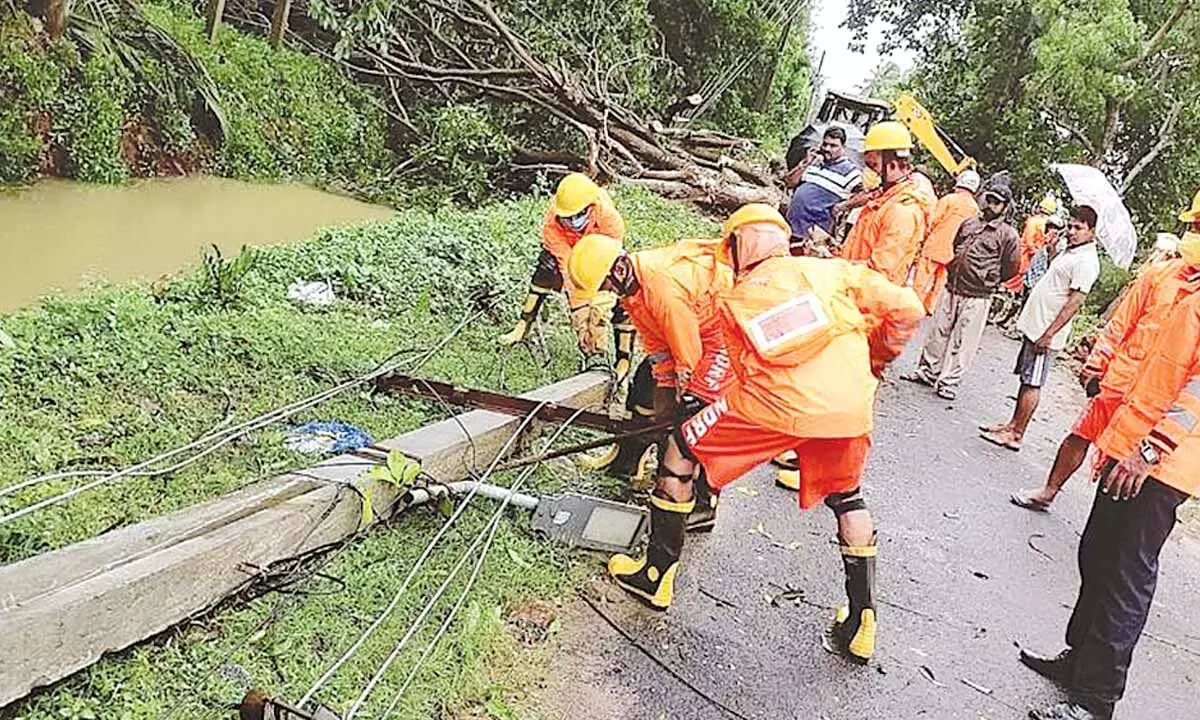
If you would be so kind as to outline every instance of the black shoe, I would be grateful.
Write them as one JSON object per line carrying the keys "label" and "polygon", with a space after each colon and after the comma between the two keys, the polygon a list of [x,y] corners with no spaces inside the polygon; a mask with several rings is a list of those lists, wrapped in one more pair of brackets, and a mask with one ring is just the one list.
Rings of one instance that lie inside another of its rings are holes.
{"label": "black shoe", "polygon": [[1028,716],[1033,720],[1111,720],[1112,714],[1099,714],[1072,702],[1062,702],[1042,709],[1030,711]]}
{"label": "black shoe", "polygon": [[1069,648],[1051,658],[1040,656],[1021,650],[1019,654],[1019,661],[1024,665],[1037,673],[1063,687],[1070,687],[1074,661],[1073,649]]}

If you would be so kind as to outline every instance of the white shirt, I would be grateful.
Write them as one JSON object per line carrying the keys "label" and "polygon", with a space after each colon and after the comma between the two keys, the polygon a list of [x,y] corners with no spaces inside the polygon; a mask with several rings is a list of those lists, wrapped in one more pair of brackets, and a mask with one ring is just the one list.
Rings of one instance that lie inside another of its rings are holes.
{"label": "white shirt", "polygon": [[[1018,320],[1017,327],[1030,342],[1036,342],[1050,326],[1066,302],[1071,291],[1089,293],[1100,274],[1100,265],[1095,241],[1072,248],[1068,248],[1056,256],[1045,273],[1033,287]],[[1061,350],[1067,345],[1074,317],[1051,340],[1050,349],[1053,353]]]}

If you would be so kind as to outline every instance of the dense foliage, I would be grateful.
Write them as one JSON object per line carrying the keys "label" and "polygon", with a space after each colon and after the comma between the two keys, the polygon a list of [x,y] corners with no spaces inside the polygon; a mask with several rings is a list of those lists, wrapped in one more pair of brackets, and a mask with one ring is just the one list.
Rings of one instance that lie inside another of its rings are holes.
{"label": "dense foliage", "polygon": [[910,79],[911,88],[929,105],[942,125],[989,169],[1011,169],[1026,200],[1036,200],[1051,182],[1045,166],[1053,161],[1082,162],[1100,167],[1124,194],[1141,228],[1172,227],[1174,215],[1200,185],[1200,155],[1191,139],[1200,134],[1200,56],[1195,49],[1200,31],[1200,5],[1188,0],[996,0],[852,0],[849,13],[850,23],[862,31],[876,18],[892,26],[885,43],[908,46],[918,52],[918,64]]}
{"label": "dense foliage", "polygon": [[[140,5],[147,25],[168,37],[178,50],[172,56],[118,43],[95,43],[74,32],[52,42],[35,19],[21,11],[0,11],[0,182],[22,182],[42,173],[98,182],[117,182],[131,175],[171,175],[201,170],[239,178],[300,179],[351,186],[366,185],[395,165],[392,153],[386,147],[387,123],[371,92],[354,85],[323,60],[290,50],[273,51],[264,40],[234,31],[222,32],[214,45],[203,38],[203,25],[187,4],[164,0]],[[195,92],[162,92],[162,88],[180,85],[180,74],[210,75],[224,123],[214,121]]]}

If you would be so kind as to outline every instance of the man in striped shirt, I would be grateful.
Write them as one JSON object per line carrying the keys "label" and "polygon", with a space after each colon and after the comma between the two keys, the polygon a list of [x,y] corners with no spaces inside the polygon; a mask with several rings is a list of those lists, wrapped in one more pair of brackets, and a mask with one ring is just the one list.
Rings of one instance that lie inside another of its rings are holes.
{"label": "man in striped shirt", "polygon": [[861,168],[845,153],[846,131],[837,125],[830,125],[825,131],[819,148],[810,149],[805,159],[788,173],[787,184],[795,187],[790,201],[787,218],[791,228],[793,246],[808,239],[810,228],[817,227],[832,234],[832,224],[835,206],[849,199],[862,185]]}

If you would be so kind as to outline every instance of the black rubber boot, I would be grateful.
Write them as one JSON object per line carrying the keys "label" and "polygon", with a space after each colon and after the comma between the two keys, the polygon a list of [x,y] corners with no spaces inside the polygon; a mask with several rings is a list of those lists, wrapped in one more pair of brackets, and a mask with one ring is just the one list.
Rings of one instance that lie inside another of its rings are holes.
{"label": "black rubber boot", "polygon": [[698,477],[695,482],[694,510],[688,515],[686,525],[686,533],[702,533],[711,532],[715,525],[719,500],[719,494],[713,491],[707,481],[706,474],[701,466]]}
{"label": "black rubber boot", "polygon": [[1069,648],[1052,657],[1041,656],[1021,650],[1019,654],[1019,661],[1031,670],[1065,688],[1071,687],[1074,668],[1075,655],[1073,649]]}
{"label": "black rubber boot", "polygon": [[658,610],[667,610],[673,598],[673,587],[684,539],[686,517],[694,509],[694,501],[679,503],[651,495],[651,531],[647,552],[643,557],[635,558],[620,553],[609,559],[608,570],[618,585],[652,608]]}
{"label": "black rubber boot", "polygon": [[838,608],[831,631],[832,639],[839,650],[856,663],[866,664],[874,654],[876,639],[876,614],[874,600],[877,547],[874,543],[866,546],[855,546],[841,545],[841,551],[846,579],[845,584],[849,605]]}

